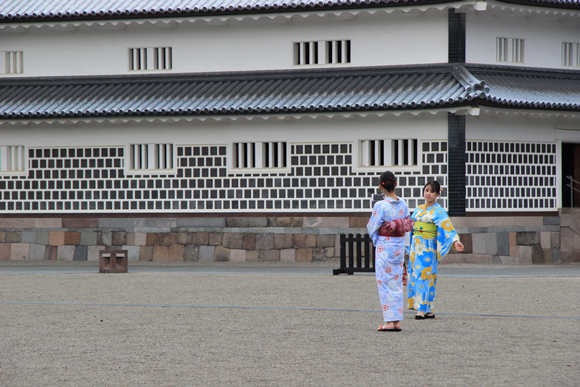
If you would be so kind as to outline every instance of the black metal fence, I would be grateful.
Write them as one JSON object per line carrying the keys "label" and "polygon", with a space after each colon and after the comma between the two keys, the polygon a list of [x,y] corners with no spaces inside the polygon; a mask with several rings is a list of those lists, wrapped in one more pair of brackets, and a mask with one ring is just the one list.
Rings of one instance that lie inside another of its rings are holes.
{"label": "black metal fence", "polygon": [[356,234],[356,237],[351,234],[340,234],[340,268],[333,270],[333,275],[346,274],[351,275],[355,272],[375,272],[374,263],[374,248],[371,240],[369,234]]}

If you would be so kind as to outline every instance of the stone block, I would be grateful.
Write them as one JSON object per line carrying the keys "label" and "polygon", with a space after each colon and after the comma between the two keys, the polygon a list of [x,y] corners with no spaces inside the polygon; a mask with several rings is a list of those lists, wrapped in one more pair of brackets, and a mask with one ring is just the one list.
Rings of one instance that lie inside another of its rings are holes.
{"label": "stone block", "polygon": [[216,262],[226,262],[230,261],[230,249],[227,248],[222,246],[215,246],[213,260]]}
{"label": "stone block", "polygon": [[547,216],[543,217],[543,225],[560,225],[560,217],[558,216]]}
{"label": "stone block", "polygon": [[511,246],[510,244],[510,256],[515,256],[519,257],[519,250],[520,246]]}
{"label": "stone block", "polygon": [[560,245],[561,251],[572,251],[574,248],[574,238],[566,238],[562,237],[561,240],[561,247]]}
{"label": "stone block", "polygon": [[280,250],[259,250],[259,261],[264,262],[280,261]]}
{"label": "stone block", "polygon": [[49,245],[53,246],[57,246],[64,245],[65,239],[65,232],[59,231],[53,231],[49,233]]}
{"label": "stone block", "polygon": [[577,235],[580,235],[580,219],[576,218],[570,223],[569,228],[574,231]]}
{"label": "stone block", "polygon": [[533,245],[535,246],[530,246],[532,247],[531,254],[532,264],[543,264],[545,263],[544,252],[541,246],[542,245]]}
{"label": "stone block", "polygon": [[551,248],[560,248],[560,232],[550,232],[550,244]]}
{"label": "stone block", "polygon": [[485,253],[487,254],[496,255],[498,254],[497,243],[497,237],[496,233],[489,233],[485,234],[485,245],[486,243],[485,249]]}
{"label": "stone block", "polygon": [[[348,217],[305,217],[303,227],[313,227],[320,228],[324,227],[339,228],[346,228],[351,227],[350,222]],[[366,221],[363,226],[366,227]],[[356,219],[355,217],[351,219]],[[368,223],[368,217],[367,220]]]}
{"label": "stone block", "polygon": [[21,239],[22,233],[21,231],[7,231],[6,234],[6,243],[21,243]]}
{"label": "stone block", "polygon": [[246,260],[246,250],[236,249],[231,249],[230,252],[230,261],[235,262],[245,262]]}
{"label": "stone block", "polygon": [[79,246],[75,246],[73,258],[73,261],[87,261],[88,259],[88,246],[78,245]]}
{"label": "stone block", "polygon": [[246,261],[249,262],[257,262],[259,259],[259,251],[257,250],[253,250],[249,251],[246,251]]}
{"label": "stone block", "polygon": [[316,247],[316,235],[312,234],[293,234],[293,246],[297,248],[311,248]]}
{"label": "stone block", "polygon": [[256,237],[256,250],[269,250],[273,249],[274,245],[274,234],[257,234]]}
{"label": "stone block", "polygon": [[128,262],[136,262],[140,260],[140,247],[138,246],[131,246],[125,245],[120,249],[125,250],[127,250],[128,258]]}
{"label": "stone block", "polygon": [[276,249],[280,249],[278,250],[292,248],[293,246],[293,238],[292,234],[273,234],[273,248]]}
{"label": "stone block", "polygon": [[56,246],[46,246],[44,259],[46,260],[55,261],[57,260],[57,251],[58,247]]}
{"label": "stone block", "polygon": [[184,248],[184,261],[191,261],[195,262],[199,261],[199,246],[191,245],[186,245]]}
{"label": "stone block", "polygon": [[580,235],[575,235],[574,238],[574,251],[580,250]]}
{"label": "stone block", "polygon": [[0,231],[0,243],[6,243],[6,231]]}
{"label": "stone block", "polygon": [[560,226],[563,227],[568,227],[575,218],[572,214],[562,214],[560,217]]}
{"label": "stone block", "polygon": [[519,256],[500,256],[500,261],[501,259],[502,264],[511,265],[515,265],[519,264]]}
{"label": "stone block", "polygon": [[173,245],[169,246],[168,251],[168,255],[167,260],[173,262],[180,261],[184,261],[184,245],[178,244]]}
{"label": "stone block", "polygon": [[21,243],[29,243],[33,244],[36,243],[36,232],[34,231],[22,231],[21,236]]}
{"label": "stone block", "polygon": [[440,262],[440,264],[452,264],[465,263],[465,260],[464,255],[460,254],[447,254]]}
{"label": "stone block", "polygon": [[203,245],[208,245],[209,239],[209,234],[206,232],[200,232],[196,233],[193,233],[191,237],[191,244],[200,246]]}
{"label": "stone block", "polygon": [[553,264],[554,262],[552,249],[543,249],[544,263],[547,264]]}
{"label": "stone block", "polygon": [[524,217],[516,217],[516,226],[543,226],[544,221],[544,217],[540,216],[526,216]]}
{"label": "stone block", "polygon": [[164,229],[177,227],[176,219],[172,218],[137,218],[132,221],[132,225],[130,226],[139,229]]}
{"label": "stone block", "polygon": [[529,265],[533,264],[532,263],[532,246],[519,246],[519,252],[520,264]]}
{"label": "stone block", "polygon": [[147,233],[146,236],[146,245],[148,246],[152,246],[159,245],[159,233]]}
{"label": "stone block", "polygon": [[214,259],[215,246],[199,246],[199,260],[202,261],[213,261]]}
{"label": "stone block", "polygon": [[116,231],[112,232],[112,245],[116,246],[120,246],[127,245],[127,232],[123,232]]}
{"label": "stone block", "polygon": [[473,254],[485,254],[486,252],[486,234],[472,234],[472,248]]}
{"label": "stone block", "polygon": [[147,262],[149,261],[153,261],[153,251],[154,247],[152,246],[140,246],[139,249],[139,261],[143,261]]}
{"label": "stone block", "polygon": [[99,228],[99,218],[91,218],[81,217],[79,218],[62,218],[62,227],[65,228]]}
{"label": "stone block", "polygon": [[303,217],[272,217],[268,219],[268,227],[279,227],[288,228],[303,227]]}
{"label": "stone block", "polygon": [[560,250],[560,263],[563,264],[569,264],[570,262],[571,251],[564,251]]}
{"label": "stone block", "polygon": [[256,234],[254,233],[246,233],[248,234],[243,234],[243,236],[242,249],[247,250],[255,250],[256,248]]}
{"label": "stone block", "polygon": [[12,243],[11,245],[10,256],[10,260],[27,260],[29,259],[30,251],[30,244],[26,243]]}
{"label": "stone block", "polygon": [[112,233],[107,231],[105,232],[98,232],[97,235],[97,245],[106,246],[112,246]]}
{"label": "stone block", "polygon": [[575,235],[577,235],[573,230],[568,227],[562,227],[561,230],[561,238],[571,238],[573,239]]}
{"label": "stone block", "polygon": [[223,234],[221,233],[208,233],[208,241],[209,245],[214,246],[218,246],[222,244]]}
{"label": "stone block", "polygon": [[223,246],[230,249],[242,249],[243,243],[243,237],[244,235],[240,233],[224,233],[223,236],[222,242],[222,246]]}
{"label": "stone block", "polygon": [[45,253],[46,245],[32,244],[31,243],[30,248],[29,260],[44,260],[45,256]]}
{"label": "stone block", "polygon": [[370,214],[369,217],[353,217],[349,218],[349,223],[348,227],[353,228],[366,228],[367,224],[369,220]]}
{"label": "stone block", "polygon": [[168,258],[168,250],[169,250],[167,246],[163,246],[157,245],[153,247],[153,261],[156,262],[167,262]]}
{"label": "stone block", "polygon": [[509,239],[510,237],[510,233],[506,232],[498,232],[497,234],[496,232],[497,244],[497,255],[502,256],[510,256],[510,243]]}
{"label": "stone block", "polygon": [[495,264],[500,264],[502,263],[500,257],[496,255],[493,255],[492,257],[494,265]]}
{"label": "stone block", "polygon": [[115,228],[126,229],[134,227],[134,222],[133,218],[99,218],[99,222],[98,227],[101,228]]}
{"label": "stone block", "polygon": [[190,236],[191,234],[187,232],[178,232],[177,235],[177,243],[183,245],[191,244],[190,243]]}
{"label": "stone block", "polygon": [[97,245],[97,233],[93,231],[81,231],[80,241],[80,245],[90,246]]}
{"label": "stone block", "polygon": [[283,249],[281,250],[280,251],[280,261],[283,262],[296,262],[296,250],[294,249]]}
{"label": "stone block", "polygon": [[57,246],[57,260],[62,261],[73,261],[74,257],[75,246],[73,245],[59,245],[61,246]]}
{"label": "stone block", "polygon": [[552,251],[553,261],[554,264],[560,264],[561,262],[560,248],[552,248],[551,251]]}
{"label": "stone block", "polygon": [[297,250],[296,248],[295,258],[296,262],[312,262],[312,249],[310,248],[298,248]]}
{"label": "stone block", "polygon": [[268,218],[264,217],[226,217],[226,226],[234,228],[263,228],[268,227]]}
{"label": "stone block", "polygon": [[88,261],[95,262],[99,262],[99,251],[107,249],[107,247],[103,246],[86,246],[87,248],[87,255],[86,260]]}
{"label": "stone block", "polygon": [[328,259],[338,257],[338,255],[336,255],[335,248],[333,247],[327,247],[325,248],[326,252],[326,255]]}
{"label": "stone block", "polygon": [[569,262],[572,263],[579,263],[580,261],[580,251],[572,251],[569,258]]}
{"label": "stone block", "polygon": [[171,246],[177,244],[177,233],[159,233],[158,236],[158,244],[164,246]]}
{"label": "stone block", "polygon": [[312,251],[312,261],[315,262],[324,262],[328,260],[328,258],[326,255],[326,249],[324,248],[313,248]]}
{"label": "stone block", "polygon": [[335,243],[336,235],[328,234],[324,234],[326,235],[317,235],[316,238],[317,242],[316,243],[316,247],[329,247],[334,246]]}
{"label": "stone block", "polygon": [[35,224],[35,220],[31,218],[0,218],[0,229],[30,229],[34,228]]}
{"label": "stone block", "polygon": [[37,231],[36,234],[36,243],[38,244],[45,245],[49,245],[49,238],[50,232],[46,231]]}
{"label": "stone block", "polygon": [[509,244],[510,246],[514,246],[517,245],[516,240],[516,232],[510,232],[509,235]]}
{"label": "stone block", "polygon": [[551,248],[551,243],[550,232],[540,232],[540,244],[543,249],[547,249]]}
{"label": "stone block", "polygon": [[81,238],[81,234],[80,232],[66,231],[64,237],[64,244],[67,245],[79,245],[80,243]]}
{"label": "stone block", "polygon": [[62,218],[58,217],[56,218],[40,218],[34,219],[34,228],[36,229],[51,228],[63,228],[62,223]]}
{"label": "stone block", "polygon": [[540,244],[540,237],[539,232],[517,232],[516,235],[516,245],[523,246],[530,246]]}
{"label": "stone block", "polygon": [[188,217],[186,218],[176,218],[177,223],[177,227],[209,227],[222,228],[226,226],[226,217],[201,217],[197,218],[193,217]]}

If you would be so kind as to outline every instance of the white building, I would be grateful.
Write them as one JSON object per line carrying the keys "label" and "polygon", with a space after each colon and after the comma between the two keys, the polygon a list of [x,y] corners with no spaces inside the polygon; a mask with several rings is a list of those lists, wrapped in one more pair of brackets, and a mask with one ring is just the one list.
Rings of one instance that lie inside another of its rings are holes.
{"label": "white building", "polygon": [[[511,263],[580,261],[580,231],[571,226],[574,216],[561,209],[572,206],[568,175],[580,182],[580,1],[374,1],[280,2],[269,0],[241,2],[181,1],[110,1],[97,6],[92,2],[49,1],[44,4],[6,0],[0,10],[0,96],[0,233],[0,253],[4,258],[93,259],[97,250],[109,246],[127,248],[134,259],[197,259],[322,260],[337,255],[336,242],[295,242],[305,235],[331,236],[364,226],[380,174],[388,169],[398,174],[400,193],[411,209],[422,202],[422,188],[427,180],[438,179],[444,188],[441,201],[471,245],[471,260]],[[147,234],[187,233],[179,243],[163,243]],[[216,243],[191,242],[197,233],[221,234]],[[257,243],[230,242],[228,238],[233,234],[256,235]],[[280,235],[293,235],[292,242],[275,242]],[[93,223],[80,225],[79,217],[94,219]],[[580,190],[573,199],[580,205]]]}

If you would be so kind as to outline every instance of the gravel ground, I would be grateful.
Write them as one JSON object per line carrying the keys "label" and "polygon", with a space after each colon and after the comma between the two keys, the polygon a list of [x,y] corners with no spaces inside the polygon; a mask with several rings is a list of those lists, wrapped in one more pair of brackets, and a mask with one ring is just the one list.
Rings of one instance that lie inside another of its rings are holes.
{"label": "gravel ground", "polygon": [[60,272],[52,265],[23,275],[13,264],[0,267],[0,329],[1,381],[3,386],[342,386],[410,385],[577,386],[580,374],[580,277],[578,267],[570,266],[569,276],[545,266],[543,270],[505,271],[468,265],[440,269],[435,320],[413,320],[413,312],[405,313],[402,333],[376,332],[382,318],[373,275],[330,276],[332,265],[288,265],[286,270],[274,265],[238,265],[239,270],[219,272],[226,266],[205,264],[194,270],[169,270],[154,266],[126,274],[100,274],[83,272],[87,266],[77,265]]}

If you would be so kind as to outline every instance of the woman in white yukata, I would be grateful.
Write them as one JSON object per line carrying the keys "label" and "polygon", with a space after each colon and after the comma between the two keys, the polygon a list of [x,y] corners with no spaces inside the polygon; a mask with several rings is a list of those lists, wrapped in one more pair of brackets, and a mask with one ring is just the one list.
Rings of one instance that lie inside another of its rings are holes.
{"label": "woman in white yukata", "polygon": [[381,331],[397,332],[401,331],[401,322],[403,318],[403,297],[404,245],[404,230],[410,231],[412,224],[409,218],[409,211],[405,201],[396,196],[395,191],[397,184],[395,176],[392,172],[386,171],[380,177],[379,189],[386,195],[385,199],[377,202],[374,206],[372,215],[367,225],[368,232],[375,247],[375,268],[376,278],[383,316],[385,323],[376,330]]}

